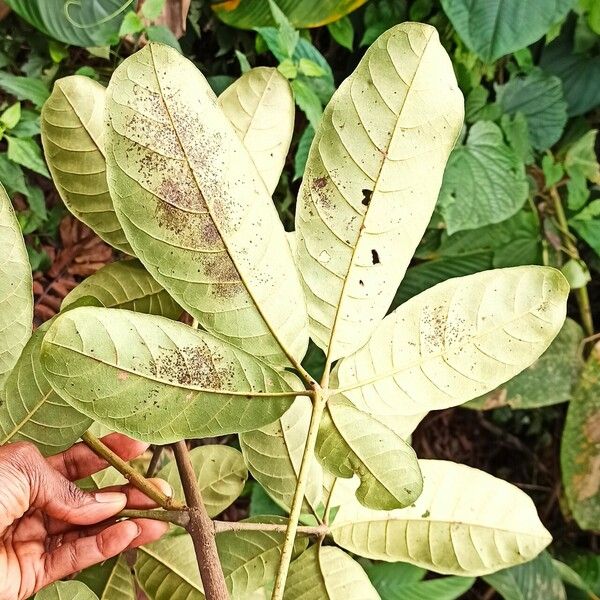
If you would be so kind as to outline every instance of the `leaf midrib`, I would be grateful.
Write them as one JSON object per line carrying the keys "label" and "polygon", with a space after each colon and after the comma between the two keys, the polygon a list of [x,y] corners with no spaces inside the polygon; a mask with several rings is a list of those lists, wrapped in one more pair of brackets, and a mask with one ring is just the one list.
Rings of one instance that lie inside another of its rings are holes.
{"label": "leaf midrib", "polygon": [[[234,260],[230,249],[211,211],[210,204],[206,202],[207,211],[214,226],[218,233],[228,256],[240,277],[240,279],[252,302],[271,335],[292,365],[298,363],[281,341],[273,328],[266,318],[243,275],[240,271],[237,264]],[[156,67],[156,62],[154,58],[154,51],[151,43],[149,47],[152,58],[152,65],[158,87],[160,91],[159,95],[169,119],[172,128],[178,141],[199,193],[203,196],[202,190],[198,181],[196,173],[191,164],[187,154],[186,148],[182,142],[181,138],[173,120],[170,110],[165,100],[159,76]],[[266,187],[262,178],[257,172],[257,179]]]}

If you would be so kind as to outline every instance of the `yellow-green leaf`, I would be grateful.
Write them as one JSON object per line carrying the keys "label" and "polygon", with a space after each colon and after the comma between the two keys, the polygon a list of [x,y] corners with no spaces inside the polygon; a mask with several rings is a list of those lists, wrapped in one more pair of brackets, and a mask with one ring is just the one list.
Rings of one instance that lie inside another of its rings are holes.
{"label": "yellow-green leaf", "polygon": [[15,365],[24,347],[31,335],[33,314],[32,274],[25,245],[16,216],[9,198],[3,186],[0,183],[0,349],[0,388],[5,377]]}
{"label": "yellow-green leaf", "polygon": [[330,472],[339,477],[350,478],[356,473],[361,478],[361,484],[356,492],[357,499],[364,505],[374,509],[389,509],[399,508],[412,504],[421,493],[423,483],[417,459],[413,450],[400,436],[367,413],[363,412],[342,398],[330,399],[320,426],[316,449],[317,455],[322,463]]}
{"label": "yellow-green leaf", "polygon": [[35,596],[35,600],[98,600],[96,595],[83,583],[76,581],[59,581],[40,590]]}
{"label": "yellow-green leaf", "polygon": [[382,321],[367,344],[353,355],[344,359],[337,365],[335,376],[340,389],[339,393],[360,409],[372,414],[385,423],[399,415],[410,415],[461,404],[492,390],[518,373],[535,361],[548,347],[561,328],[565,318],[569,286],[560,272],[549,267],[523,266],[482,272],[445,281],[405,302]]}
{"label": "yellow-green leaf", "polygon": [[218,101],[224,113],[228,117],[251,157],[269,193],[272,194],[279,180],[289,148],[294,128],[295,107],[289,83],[275,68],[259,67],[247,72],[229,86],[219,97]]}
{"label": "yellow-green leaf", "polygon": [[[247,480],[248,474],[243,458],[240,452],[234,448],[223,445],[204,445],[190,451],[189,455],[207,511],[211,517],[215,517],[224,510],[239,497]],[[174,462],[170,462],[158,472],[157,476],[167,481],[173,487],[176,498],[185,502],[183,490],[179,477],[177,467]]]}
{"label": "yellow-green leaf", "polygon": [[232,126],[219,107],[210,86],[193,64],[171,48],[150,43],[145,48],[123,61],[113,74],[108,90],[107,168],[109,185],[118,217],[137,256],[156,280],[208,330],[215,332],[257,356],[282,364],[302,357],[307,347],[306,312],[301,288],[278,214],[250,156]]}
{"label": "yellow-green leaf", "polygon": [[120,308],[148,314],[155,314],[176,320],[182,314],[182,309],[162,287],[151,276],[138,260],[127,260],[112,263],[104,267],[86,279],[67,295],[61,304],[61,312],[79,306],[102,306],[108,308]]}
{"label": "yellow-green leaf", "polygon": [[379,596],[362,567],[342,550],[332,546],[313,545],[291,564],[288,578],[284,594],[284,600],[379,600]]}
{"label": "yellow-green leaf", "polygon": [[462,125],[463,102],[450,61],[433,26],[405,22],[387,31],[370,47],[354,72],[337,90],[326,109],[310,151],[299,196],[296,228],[298,241],[297,258],[307,296],[311,337],[333,360],[349,354],[366,343],[377,324],[384,316],[429,221],[436,202],[445,164]]}
{"label": "yellow-green leaf", "polygon": [[106,91],[104,87],[89,77],[74,75],[57,80],[50,96],[43,106],[41,117],[41,132],[45,155],[54,182],[60,195],[68,209],[80,220],[89,226],[105,241],[124,252],[132,254],[131,248],[115,214],[106,179],[106,166],[104,144],[105,123],[104,118]]}
{"label": "yellow-green leaf", "polygon": [[235,346],[204,332],[165,318],[122,310],[91,307],[80,307],[59,315],[48,330],[42,345],[42,360],[46,374],[54,389],[76,409],[112,429],[152,443],[169,443],[185,438],[206,437],[254,429],[277,420],[290,405],[296,393],[278,371]]}
{"label": "yellow-green leaf", "polygon": [[[312,404],[307,397],[298,397],[280,419],[260,429],[242,433],[239,437],[241,449],[249,469],[253,476],[276,502],[289,509],[297,483],[297,480],[309,426]],[[316,459],[312,457],[305,495],[303,512],[308,513],[311,509],[317,509],[322,496],[322,468]]]}
{"label": "yellow-green leaf", "polygon": [[40,360],[41,345],[49,324],[44,324],[35,332],[26,345],[14,368],[7,378],[5,386],[0,392],[0,445],[18,441],[33,442],[44,455],[55,454],[71,446],[91,424],[91,419],[76,410],[55,393],[47,379]]}
{"label": "yellow-green leaf", "polygon": [[77,579],[87,585],[98,596],[98,600],[136,600],[134,581],[131,570],[127,563],[124,555],[120,555],[112,559],[84,570],[77,577]]}
{"label": "yellow-green leaf", "polygon": [[331,527],[334,539],[343,548],[365,557],[379,560],[408,562],[443,574],[482,575],[528,561],[538,555],[550,542],[552,537],[540,521],[531,498],[517,487],[477,469],[447,461],[421,460],[420,465],[424,481],[423,492],[412,507],[390,511],[376,511],[368,509],[350,499],[342,504]]}

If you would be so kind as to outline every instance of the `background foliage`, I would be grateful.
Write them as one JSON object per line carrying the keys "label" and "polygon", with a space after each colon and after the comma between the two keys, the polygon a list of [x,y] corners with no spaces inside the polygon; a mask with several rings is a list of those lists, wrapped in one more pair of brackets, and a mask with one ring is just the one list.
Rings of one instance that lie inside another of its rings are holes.
{"label": "background foliage", "polygon": [[[431,413],[415,432],[412,442],[421,458],[443,458],[480,467],[523,487],[535,500],[542,519],[554,535],[555,545],[533,562],[474,581],[457,577],[432,578],[422,569],[401,563],[363,562],[366,572],[381,598],[491,598],[495,592],[508,600],[596,598],[600,593],[600,560],[596,533],[600,528],[600,409],[598,398],[600,360],[593,346],[600,309],[600,169],[597,159],[600,112],[600,2],[596,0],[489,0],[367,0],[280,2],[274,8],[262,0],[219,1],[93,0],[80,3],[60,0],[6,0],[11,11],[0,24],[0,179],[14,202],[33,268],[37,324],[52,317],[73,285],[115,258],[113,250],[69,217],[52,186],[40,146],[40,110],[56,78],[79,73],[105,85],[120,61],[150,39],[172,45],[197,64],[218,94],[252,66],[275,66],[290,82],[298,110],[292,148],[273,198],[287,230],[293,227],[294,201],[317,123],[337,84],[353,70],[365,49],[383,30],[408,19],[434,24],[450,57],[466,101],[466,123],[446,170],[435,214],[393,302],[395,307],[438,282],[491,268],[535,264],[557,266],[566,275],[573,291],[568,320],[551,348],[532,367],[468,407]],[[279,510],[256,482],[249,480],[236,504],[226,510],[232,519]],[[138,576],[148,573],[150,587],[158,569],[150,550],[135,563]],[[317,372],[323,363],[320,351],[312,347],[304,366]],[[233,487],[248,476],[239,464],[232,464]],[[91,574],[86,581],[100,597],[111,597]],[[215,491],[214,515],[227,507]],[[117,573],[125,566],[118,562],[110,567]],[[235,446],[232,438],[218,440]]]}

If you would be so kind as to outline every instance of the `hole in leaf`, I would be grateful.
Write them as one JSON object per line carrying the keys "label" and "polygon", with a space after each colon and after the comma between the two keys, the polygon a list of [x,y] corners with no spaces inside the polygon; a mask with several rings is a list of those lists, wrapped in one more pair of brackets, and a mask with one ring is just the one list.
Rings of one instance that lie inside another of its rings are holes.
{"label": "hole in leaf", "polygon": [[378,264],[380,263],[380,259],[377,250],[373,249],[371,250],[372,256],[372,263],[373,265]]}

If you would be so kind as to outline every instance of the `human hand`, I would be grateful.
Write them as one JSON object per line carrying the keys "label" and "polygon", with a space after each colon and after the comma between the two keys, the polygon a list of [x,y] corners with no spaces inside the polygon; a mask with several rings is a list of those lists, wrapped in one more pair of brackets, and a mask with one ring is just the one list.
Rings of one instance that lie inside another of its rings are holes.
{"label": "human hand", "polygon": [[[19,442],[0,447],[0,600],[20,600],[28,598],[42,587],[92,565],[108,559],[127,549],[154,541],[167,531],[169,524],[147,519],[135,519],[112,523],[103,523],[125,508],[146,509],[155,508],[156,504],[130,485],[112,487],[89,493],[81,490],[73,482],[97,472],[109,465],[83,444],[76,444],[65,452],[45,459],[33,444]],[[143,452],[148,446],[119,434],[112,434],[103,438],[103,442],[125,460],[130,460]],[[165,481],[154,479],[154,483],[167,495],[173,494],[170,487]]]}

